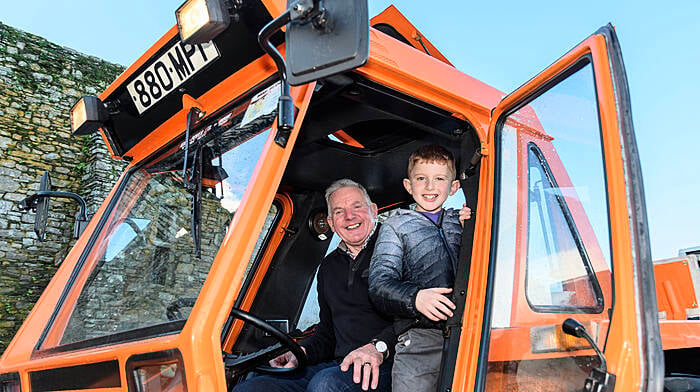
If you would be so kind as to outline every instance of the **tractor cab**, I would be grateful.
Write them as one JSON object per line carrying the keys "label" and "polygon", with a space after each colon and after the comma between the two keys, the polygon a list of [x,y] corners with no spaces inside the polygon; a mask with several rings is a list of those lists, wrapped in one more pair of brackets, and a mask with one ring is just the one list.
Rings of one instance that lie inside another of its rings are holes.
{"label": "tractor cab", "polygon": [[[655,390],[663,376],[653,277],[650,264],[640,172],[631,124],[626,79],[613,27],[603,27],[509,96],[458,70],[393,6],[370,20],[364,2],[298,1],[289,4],[275,0],[228,2],[188,0],[178,11],[178,23],[98,97],[86,97],[73,109],[72,122],[77,135],[100,131],[114,157],[129,162],[126,170],[91,220],[0,361],[0,383],[10,390],[228,391],[254,370],[265,371],[268,360],[287,349],[299,353],[295,341],[311,333],[318,317],[314,276],[324,256],[339,243],[329,228],[324,191],[336,179],[349,178],[365,186],[384,219],[396,208],[411,208],[411,199],[402,186],[410,153],[429,142],[443,145],[455,155],[461,189],[447,207],[471,206],[472,218],[465,224],[454,289],[457,310],[447,325],[439,390]],[[187,16],[201,5],[209,20]],[[203,22],[188,30],[191,20]]]}

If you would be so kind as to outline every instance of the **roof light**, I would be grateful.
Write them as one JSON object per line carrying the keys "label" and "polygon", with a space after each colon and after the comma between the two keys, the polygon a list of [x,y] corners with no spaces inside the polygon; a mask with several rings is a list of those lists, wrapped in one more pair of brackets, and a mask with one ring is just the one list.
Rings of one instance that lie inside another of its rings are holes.
{"label": "roof light", "polygon": [[106,107],[98,97],[86,95],[82,97],[73,107],[70,112],[70,120],[72,133],[75,135],[87,135],[97,132],[109,118]]}
{"label": "roof light", "polygon": [[228,27],[230,19],[228,11],[222,0],[188,0],[179,7],[176,11],[177,26],[180,33],[181,40],[186,43],[191,44],[202,43],[210,41],[214,38],[222,31]]}

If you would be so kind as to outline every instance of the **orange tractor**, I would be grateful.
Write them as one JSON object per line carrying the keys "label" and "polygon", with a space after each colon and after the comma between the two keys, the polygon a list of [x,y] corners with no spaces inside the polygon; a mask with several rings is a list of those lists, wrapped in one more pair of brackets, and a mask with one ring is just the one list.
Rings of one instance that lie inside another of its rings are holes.
{"label": "orange tractor", "polygon": [[[369,20],[366,2],[321,0],[258,0],[245,1],[189,0],[177,10],[178,23],[97,97],[85,96],[71,111],[74,134],[101,133],[113,156],[129,164],[96,214],[77,223],[78,240],[0,360],[1,391],[226,391],[281,351],[295,347],[294,338],[317,322],[314,275],[325,253],[338,243],[327,224],[323,190],[334,180],[345,176],[365,185],[382,213],[411,203],[401,184],[408,155],[421,144],[441,143],[457,156],[461,188],[454,205],[466,202],[475,213],[465,226],[454,288],[457,311],[447,324],[439,391],[637,391],[684,390],[700,385],[700,341],[698,259],[695,255],[654,265],[651,260],[642,178],[632,123],[628,88],[618,40],[611,25],[600,29],[508,96],[458,70],[393,7]],[[38,234],[44,229],[51,197],[81,197],[52,190],[47,175],[39,192],[22,201],[23,209],[36,212]]]}

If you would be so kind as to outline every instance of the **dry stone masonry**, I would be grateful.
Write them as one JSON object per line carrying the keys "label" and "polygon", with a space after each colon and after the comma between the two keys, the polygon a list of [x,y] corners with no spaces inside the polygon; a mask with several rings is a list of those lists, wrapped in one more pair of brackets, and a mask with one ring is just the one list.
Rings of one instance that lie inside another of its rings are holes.
{"label": "dry stone masonry", "polygon": [[116,180],[123,166],[119,161],[111,159],[100,136],[73,137],[70,133],[69,109],[84,94],[97,95],[123,71],[124,67],[50,43],[40,37],[15,29],[0,22],[0,355],[4,350],[72,245],[72,228],[78,205],[68,200],[52,199],[45,242],[39,242],[33,232],[34,213],[22,214],[17,208],[17,202],[38,189],[39,180],[45,169],[51,173],[54,190],[77,192],[86,199],[90,216],[95,212]]}

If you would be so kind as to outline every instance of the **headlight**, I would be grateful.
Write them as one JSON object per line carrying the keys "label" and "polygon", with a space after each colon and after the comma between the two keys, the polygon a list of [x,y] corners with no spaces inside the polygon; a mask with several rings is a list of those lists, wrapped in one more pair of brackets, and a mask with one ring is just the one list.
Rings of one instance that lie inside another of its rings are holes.
{"label": "headlight", "polygon": [[180,35],[182,41],[189,44],[202,43],[210,41],[222,31],[228,27],[230,18],[227,7],[224,5],[222,0],[188,0],[177,9],[176,14],[177,24]]}
{"label": "headlight", "polygon": [[94,96],[83,96],[73,107],[70,112],[70,120],[72,133],[75,135],[87,135],[98,131],[99,129],[109,117],[106,108],[99,98]]}
{"label": "headlight", "polygon": [[19,374],[15,373],[11,373],[9,374],[0,374],[0,392],[21,392],[21,388]]}

